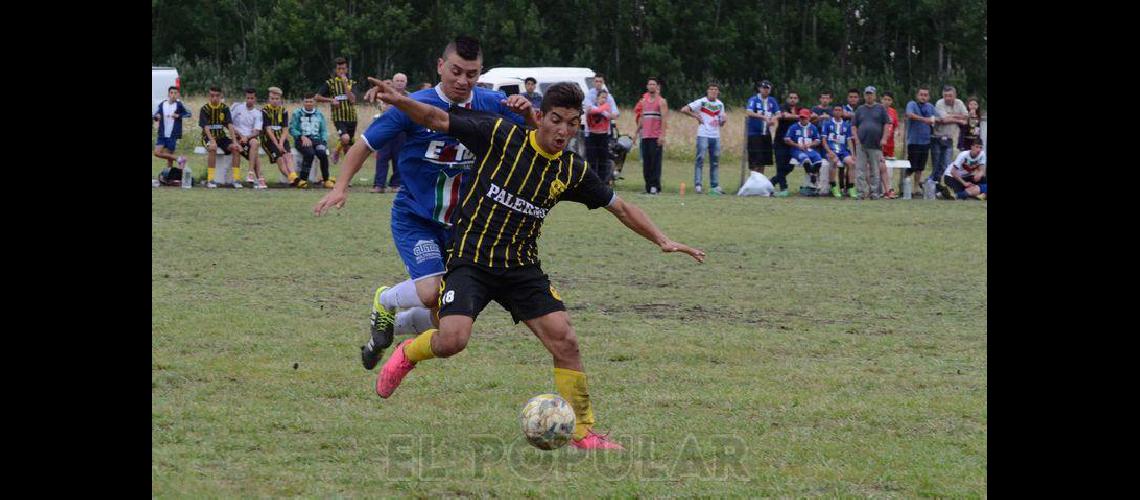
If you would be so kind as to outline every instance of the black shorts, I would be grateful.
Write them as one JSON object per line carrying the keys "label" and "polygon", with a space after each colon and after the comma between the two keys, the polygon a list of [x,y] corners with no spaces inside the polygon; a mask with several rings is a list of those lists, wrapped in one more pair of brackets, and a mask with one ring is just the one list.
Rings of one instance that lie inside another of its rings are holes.
{"label": "black shorts", "polygon": [[[216,138],[217,152],[218,154],[229,155],[230,153],[230,147],[232,144],[232,139],[225,137]],[[202,140],[203,146],[208,145],[209,143],[209,139],[203,135]]]}
{"label": "black shorts", "polygon": [[354,139],[357,123],[355,122],[349,122],[339,121],[334,123],[336,130],[338,141],[340,136],[346,134],[350,137],[348,143],[350,145],[354,143]]}
{"label": "black shorts", "polygon": [[[966,190],[966,185],[958,179],[950,175],[944,175],[941,181],[955,193]],[[976,184],[982,184],[986,182],[985,178],[976,179],[973,175],[969,175],[962,178],[966,181]]]}
{"label": "black shorts", "polygon": [[248,140],[244,143],[239,143],[241,147],[240,155],[245,158],[248,160],[250,157],[250,144]]}
{"label": "black shorts", "polygon": [[773,150],[772,139],[769,134],[762,134],[760,135],[748,136],[747,140],[748,156],[748,162],[750,167],[766,166],[772,164]]}
{"label": "black shorts", "polygon": [[505,268],[490,268],[463,262],[450,262],[442,280],[439,301],[439,317],[454,315],[468,316],[474,321],[490,301],[494,300],[510,313],[515,323],[537,318],[553,312],[566,310],[561,298],[541,269],[539,265]]}
{"label": "black shorts", "polygon": [[906,175],[910,175],[914,172],[921,172],[925,169],[930,150],[930,144],[912,144],[907,146],[907,158],[910,163],[911,167],[906,170]]}
{"label": "black shorts", "polygon": [[288,139],[283,139],[282,144],[284,147],[284,151],[279,150],[274,142],[267,136],[263,136],[258,139],[262,142],[262,146],[268,156],[270,163],[275,164],[280,157],[291,152],[290,144]]}

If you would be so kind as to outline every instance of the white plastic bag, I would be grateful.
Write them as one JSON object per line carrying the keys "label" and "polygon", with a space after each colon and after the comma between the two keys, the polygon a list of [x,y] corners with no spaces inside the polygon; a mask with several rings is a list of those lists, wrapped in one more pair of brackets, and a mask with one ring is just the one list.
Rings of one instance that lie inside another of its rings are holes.
{"label": "white plastic bag", "polygon": [[753,171],[737,193],[738,196],[772,196],[774,190],[774,186],[767,177],[760,173]]}

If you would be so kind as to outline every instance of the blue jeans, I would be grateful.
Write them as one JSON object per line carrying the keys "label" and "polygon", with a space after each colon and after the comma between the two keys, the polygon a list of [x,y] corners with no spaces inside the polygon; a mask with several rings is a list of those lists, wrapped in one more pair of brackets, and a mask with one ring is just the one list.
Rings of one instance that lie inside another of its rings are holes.
{"label": "blue jeans", "polygon": [[697,136],[696,151],[694,181],[695,186],[702,186],[704,156],[708,151],[709,155],[709,162],[710,184],[713,189],[719,186],[719,161],[720,149],[719,138],[710,138]]}
{"label": "blue jeans", "polygon": [[932,137],[930,145],[931,159],[932,169],[928,178],[933,180],[939,182],[947,166],[952,160],[953,145],[950,139],[941,140],[937,137]]}
{"label": "blue jeans", "polygon": [[[400,178],[398,168],[398,158],[403,145],[406,139],[406,132],[401,132],[388,141],[386,145],[376,151],[376,167],[374,177],[374,187],[385,187],[389,186],[394,188],[400,186]],[[390,162],[392,172],[390,180],[385,183],[389,168]]]}

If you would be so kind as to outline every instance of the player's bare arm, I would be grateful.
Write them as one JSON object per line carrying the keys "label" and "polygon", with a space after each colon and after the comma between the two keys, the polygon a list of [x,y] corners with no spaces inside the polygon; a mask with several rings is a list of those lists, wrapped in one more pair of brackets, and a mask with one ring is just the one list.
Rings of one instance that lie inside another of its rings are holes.
{"label": "player's bare arm", "polygon": [[702,264],[706,255],[702,250],[696,249],[672,240],[659,230],[644,212],[638,206],[626,202],[619,197],[615,196],[614,202],[606,208],[627,227],[659,246],[663,252],[669,253],[674,252],[682,252],[689,255]]}
{"label": "player's bare arm", "polygon": [[[406,114],[413,122],[438,132],[445,133],[449,131],[450,120],[447,112],[438,108],[419,102],[404,96],[383,81],[372,77],[367,78],[377,88],[376,96],[385,103],[395,106]],[[525,116],[528,118],[528,123],[533,122],[533,115],[529,110],[529,101],[527,101],[528,108]],[[511,97],[518,97],[525,101],[525,97],[515,95]]]}

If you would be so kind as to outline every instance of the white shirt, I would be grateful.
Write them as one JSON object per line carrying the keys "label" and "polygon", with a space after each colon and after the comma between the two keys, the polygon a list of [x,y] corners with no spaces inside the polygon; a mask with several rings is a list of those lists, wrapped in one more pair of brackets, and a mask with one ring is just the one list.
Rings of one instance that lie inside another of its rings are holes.
{"label": "white shirt", "polygon": [[164,100],[162,103],[162,110],[164,129],[164,136],[167,138],[171,137],[174,125],[174,119],[177,108],[177,100],[174,104],[168,100]]}
{"label": "white shirt", "polygon": [[248,137],[254,136],[262,129],[263,123],[263,116],[261,110],[255,107],[252,109],[247,108],[246,103],[243,101],[234,105],[231,109],[231,115],[234,127],[237,132],[243,136]]}
{"label": "white shirt", "polygon": [[960,177],[964,177],[975,172],[981,166],[986,165],[986,155],[984,151],[980,153],[977,158],[971,157],[971,152],[967,150],[960,153],[956,159],[948,165],[943,175],[946,176],[953,176],[952,171],[957,169]]}
{"label": "white shirt", "polygon": [[720,121],[726,118],[723,102],[719,100],[709,101],[706,96],[694,101],[688,105],[691,110],[697,112],[700,119],[701,123],[698,129],[697,137],[719,138],[720,134]]}

